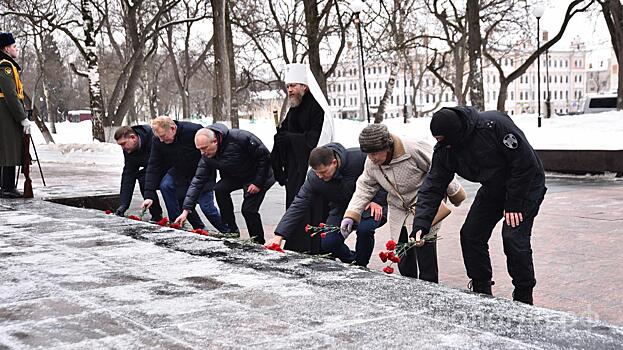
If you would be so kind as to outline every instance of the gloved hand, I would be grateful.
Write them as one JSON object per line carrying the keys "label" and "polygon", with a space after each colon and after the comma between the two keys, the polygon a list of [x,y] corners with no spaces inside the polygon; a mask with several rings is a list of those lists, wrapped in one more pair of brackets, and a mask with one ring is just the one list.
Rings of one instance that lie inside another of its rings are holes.
{"label": "gloved hand", "polygon": [[30,129],[30,121],[27,119],[25,119],[21,121],[21,125],[23,126],[23,133],[26,134],[30,134],[31,130]]}
{"label": "gloved hand", "polygon": [[283,147],[288,145],[289,137],[289,132],[285,131],[283,131],[276,134],[275,133],[274,140],[274,146],[276,146]]}
{"label": "gloved hand", "polygon": [[118,216],[122,217],[124,216],[126,211],[127,211],[128,207],[124,205],[120,205],[116,210],[114,214]]}
{"label": "gloved hand", "polygon": [[415,246],[417,247],[421,247],[427,242],[422,238],[425,236],[429,233],[429,229],[419,226],[413,226],[413,229],[410,235],[410,238],[415,241]]}
{"label": "gloved hand", "polygon": [[[411,231],[410,237],[416,240],[421,240],[422,238],[423,237],[429,233],[429,229],[419,226],[413,226],[412,233]],[[420,232],[419,236],[418,233],[418,232]]]}
{"label": "gloved hand", "polygon": [[340,231],[344,238],[345,239],[349,236],[353,229],[354,221],[353,219],[349,218],[344,218],[341,222]]}

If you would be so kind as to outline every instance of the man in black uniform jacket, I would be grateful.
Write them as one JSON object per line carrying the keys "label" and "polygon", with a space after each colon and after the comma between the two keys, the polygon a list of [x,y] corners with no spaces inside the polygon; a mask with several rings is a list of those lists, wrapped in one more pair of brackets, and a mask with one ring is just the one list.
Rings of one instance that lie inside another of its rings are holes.
{"label": "man in black uniform jacket", "polygon": [[259,208],[264,199],[266,193],[275,182],[270,163],[270,153],[258,137],[245,130],[229,129],[223,124],[216,123],[198,131],[195,137],[196,148],[201,151],[202,156],[195,175],[188,190],[184,201],[182,214],[176,219],[175,223],[182,223],[194,207],[200,192],[206,182],[210,181],[210,169],[218,169],[221,178],[214,187],[217,202],[220,209],[223,222],[233,231],[238,231],[231,196],[231,192],[239,189],[243,190],[243,201],[241,211],[247,225],[250,237],[260,244],[265,244],[264,233]]}
{"label": "man in black uniform jacket", "polygon": [[532,291],[536,283],[534,271],[530,238],[534,220],[546,193],[544,170],[540,160],[522,132],[505,113],[497,111],[480,112],[470,107],[442,108],[434,114],[430,126],[432,134],[438,141],[433,154],[431,169],[419,192],[411,237],[418,239],[427,233],[448,184],[456,173],[467,180],[481,184],[460,233],[464,263],[474,292],[492,294],[492,271],[488,248],[488,241],[497,222],[504,217],[502,232],[504,251],[507,257],[507,268],[514,286],[513,300],[533,304]]}

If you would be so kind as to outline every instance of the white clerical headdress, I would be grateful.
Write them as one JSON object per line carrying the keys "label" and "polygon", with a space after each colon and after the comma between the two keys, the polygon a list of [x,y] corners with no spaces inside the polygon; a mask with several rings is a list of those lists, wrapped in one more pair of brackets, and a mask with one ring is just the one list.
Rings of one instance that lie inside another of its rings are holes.
{"label": "white clerical headdress", "polygon": [[334,129],[333,120],[328,102],[315,78],[308,65],[299,63],[293,63],[286,66],[284,83],[289,84],[303,84],[307,85],[311,94],[320,105],[324,111],[324,120],[321,134],[317,145],[321,146],[334,140]]}
{"label": "white clerical headdress", "polygon": [[285,84],[303,84],[308,85],[308,70],[307,65],[298,63],[294,63],[286,65],[285,78]]}

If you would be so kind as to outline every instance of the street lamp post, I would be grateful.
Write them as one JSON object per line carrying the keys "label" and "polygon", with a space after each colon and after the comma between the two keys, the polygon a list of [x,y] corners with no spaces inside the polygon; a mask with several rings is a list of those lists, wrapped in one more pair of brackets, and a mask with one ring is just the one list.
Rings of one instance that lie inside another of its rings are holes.
{"label": "street lamp post", "polygon": [[361,69],[360,69],[363,82],[363,87],[365,102],[365,111],[367,118],[368,124],[371,121],[368,98],[367,85],[365,71],[365,66],[362,37],[361,28],[360,13],[364,10],[365,4],[360,0],[353,0],[350,4],[351,11],[353,12],[353,21],[356,27],[359,47],[360,55]]}
{"label": "street lamp post", "polygon": [[[540,77],[540,52],[537,56],[537,94],[538,92],[537,101],[538,125],[539,129],[541,126],[541,100]],[[537,52],[540,48],[540,20],[544,13],[545,9],[542,5],[538,5],[533,9],[533,13],[537,19]]]}
{"label": "street lamp post", "polygon": [[[546,96],[545,107],[546,109],[545,114],[545,118],[550,118],[551,116],[551,96],[550,85],[549,68],[550,64],[549,55],[549,50],[546,50]],[[548,32],[544,30],[543,35],[543,40],[544,42],[548,41]]]}

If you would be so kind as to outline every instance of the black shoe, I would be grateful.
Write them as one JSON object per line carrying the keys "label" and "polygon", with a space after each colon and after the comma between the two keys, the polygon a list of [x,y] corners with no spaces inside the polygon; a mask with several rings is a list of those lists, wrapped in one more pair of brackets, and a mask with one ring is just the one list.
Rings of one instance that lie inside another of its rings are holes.
{"label": "black shoe", "polygon": [[23,198],[23,197],[22,193],[21,193],[14,188],[10,190],[4,190],[0,191],[0,198],[8,198],[12,199],[19,198]]}
{"label": "black shoe", "polygon": [[471,280],[468,284],[468,289],[473,292],[482,294],[491,295],[492,295],[492,289],[491,287],[496,283],[493,281],[483,281]]}
{"label": "black shoe", "polygon": [[514,301],[516,301],[531,305],[533,305],[533,289],[531,288],[515,288],[512,295]]}

